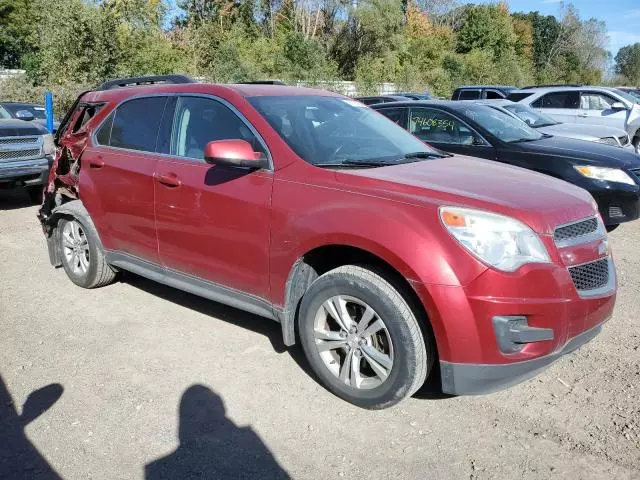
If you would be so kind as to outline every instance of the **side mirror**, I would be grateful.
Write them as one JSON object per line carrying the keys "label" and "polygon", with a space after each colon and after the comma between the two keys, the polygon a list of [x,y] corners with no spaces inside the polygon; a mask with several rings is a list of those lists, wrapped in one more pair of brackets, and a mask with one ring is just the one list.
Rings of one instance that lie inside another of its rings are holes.
{"label": "side mirror", "polygon": [[611,109],[614,110],[627,110],[627,106],[624,103],[620,102],[616,102],[611,105]]}
{"label": "side mirror", "polygon": [[35,117],[34,117],[33,113],[27,110],[20,110],[16,112],[16,118],[26,121],[30,121],[34,120]]}
{"label": "side mirror", "polygon": [[205,148],[204,157],[206,162],[215,165],[225,165],[253,169],[268,168],[268,160],[262,153],[254,151],[250,143],[244,140],[238,139],[233,139],[229,140],[221,140],[209,142]]}

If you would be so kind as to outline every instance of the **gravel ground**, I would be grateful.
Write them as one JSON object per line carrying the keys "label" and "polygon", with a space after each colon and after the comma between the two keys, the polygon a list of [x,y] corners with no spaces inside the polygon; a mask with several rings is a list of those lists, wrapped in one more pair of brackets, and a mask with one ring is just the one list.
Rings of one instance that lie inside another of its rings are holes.
{"label": "gravel ground", "polygon": [[0,192],[0,477],[81,479],[236,478],[371,478],[392,479],[579,478],[640,479],[640,339],[638,313],[640,309],[640,222],[620,227],[611,236],[619,277],[619,294],[615,314],[598,338],[527,383],[488,396],[443,398],[426,390],[394,408],[375,412],[362,410],[336,398],[316,383],[309,373],[299,348],[285,349],[281,342],[279,325],[131,275],[111,286],[91,291],[78,288],[48,262],[46,244],[35,217],[37,209],[19,192]]}

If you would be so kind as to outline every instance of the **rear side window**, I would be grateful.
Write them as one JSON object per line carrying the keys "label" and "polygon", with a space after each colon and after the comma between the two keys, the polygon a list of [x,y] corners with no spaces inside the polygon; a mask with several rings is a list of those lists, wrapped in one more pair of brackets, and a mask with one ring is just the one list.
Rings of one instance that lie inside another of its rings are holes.
{"label": "rear side window", "polygon": [[525,92],[521,93],[510,93],[507,97],[508,100],[515,102],[519,102],[519,101],[529,97],[534,93],[532,92]]}
{"label": "rear side window", "polygon": [[481,95],[481,91],[479,89],[477,90],[462,90],[460,91],[458,99],[461,100],[469,100],[480,99]]}
{"label": "rear side window", "polygon": [[117,108],[113,118],[109,146],[142,151],[154,152],[160,124],[167,97],[149,97],[130,100],[124,103]]}
{"label": "rear side window", "polygon": [[114,116],[114,113],[111,113],[107,119],[102,123],[96,135],[96,139],[98,144],[106,146],[109,145]]}
{"label": "rear side window", "polygon": [[485,93],[486,99],[503,99],[504,97],[505,96],[501,93],[497,91],[491,90],[487,90]]}
{"label": "rear side window", "polygon": [[82,112],[80,116],[76,122],[72,131],[74,133],[78,131],[84,127],[88,121],[92,118],[102,109],[103,105],[97,105],[85,105]]}
{"label": "rear side window", "polygon": [[406,128],[407,108],[384,108],[377,110],[382,114],[400,126]]}
{"label": "rear side window", "polygon": [[578,109],[580,100],[579,92],[575,91],[560,91],[546,94],[531,104],[535,108],[545,108],[568,109]]}

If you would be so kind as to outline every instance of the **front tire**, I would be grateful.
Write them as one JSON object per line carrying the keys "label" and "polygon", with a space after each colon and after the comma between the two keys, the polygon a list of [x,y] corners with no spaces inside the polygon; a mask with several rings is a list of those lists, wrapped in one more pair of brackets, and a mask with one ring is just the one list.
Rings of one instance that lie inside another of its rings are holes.
{"label": "front tire", "polygon": [[348,265],[331,270],[318,278],[303,296],[300,307],[298,321],[301,342],[306,356],[313,370],[325,386],[336,395],[358,406],[369,409],[380,409],[392,406],[412,394],[422,386],[433,363],[434,349],[430,339],[425,340],[415,315],[405,300],[393,286],[376,273],[363,267]]}
{"label": "front tire", "polygon": [[64,218],[59,221],[57,229],[59,248],[63,268],[71,281],[82,288],[95,288],[109,284],[114,280],[116,273],[106,262],[94,227],[76,218]]}

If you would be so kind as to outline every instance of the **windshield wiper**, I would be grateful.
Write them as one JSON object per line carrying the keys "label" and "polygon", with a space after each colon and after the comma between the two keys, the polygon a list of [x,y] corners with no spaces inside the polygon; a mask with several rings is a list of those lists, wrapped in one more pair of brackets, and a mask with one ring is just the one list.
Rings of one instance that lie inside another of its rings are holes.
{"label": "windshield wiper", "polygon": [[541,138],[523,138],[512,140],[506,143],[515,143],[530,142],[539,140],[542,138],[544,138],[548,135],[543,133]]}
{"label": "windshield wiper", "polygon": [[356,160],[346,159],[341,162],[325,163],[317,163],[313,165],[323,168],[338,168],[342,167],[349,168],[366,168],[387,166],[392,165],[397,163],[395,162],[369,161],[370,160]]}
{"label": "windshield wiper", "polygon": [[414,152],[412,153],[408,153],[403,156],[404,159],[412,159],[416,158],[427,159],[437,159],[442,158],[449,157],[453,156],[453,154],[442,152],[443,153],[429,152]]}

